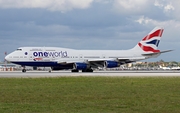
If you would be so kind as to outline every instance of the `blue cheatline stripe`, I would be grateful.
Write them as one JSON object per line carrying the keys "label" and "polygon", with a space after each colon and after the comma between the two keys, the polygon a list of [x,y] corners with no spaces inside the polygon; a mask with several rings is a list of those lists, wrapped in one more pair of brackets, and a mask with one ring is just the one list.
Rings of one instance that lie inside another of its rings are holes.
{"label": "blue cheatline stripe", "polygon": [[56,62],[43,62],[37,61],[33,62],[34,61],[30,62],[12,62],[12,63],[24,66],[31,66],[44,67],[58,67],[64,69],[72,69],[73,68],[73,64],[69,64],[63,65],[59,64]]}
{"label": "blue cheatline stripe", "polygon": [[157,46],[158,47],[160,40],[153,40],[149,42],[146,42],[146,44],[153,44]]}
{"label": "blue cheatline stripe", "polygon": [[160,40],[158,40],[156,44],[157,48],[158,47]]}

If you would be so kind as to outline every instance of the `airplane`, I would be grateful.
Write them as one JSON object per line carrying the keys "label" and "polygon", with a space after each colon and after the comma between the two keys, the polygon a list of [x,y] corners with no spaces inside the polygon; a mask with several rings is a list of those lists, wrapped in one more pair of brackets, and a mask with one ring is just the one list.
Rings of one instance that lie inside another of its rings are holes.
{"label": "airplane", "polygon": [[163,70],[180,70],[180,67],[179,66],[173,67],[164,67],[160,65],[159,68]]}
{"label": "airplane", "polygon": [[159,68],[163,70],[171,70],[171,68],[169,67],[165,67],[160,65]]}
{"label": "airplane", "polygon": [[178,66],[176,67],[172,67],[171,70],[180,70],[180,67]]}
{"label": "airplane", "polygon": [[139,42],[138,42],[136,46],[131,49],[127,50],[79,50],[66,48],[50,47],[21,47],[17,49],[13,52],[9,54],[5,57],[6,60],[12,63],[20,65],[23,67],[22,72],[26,72],[25,66],[49,67],[51,67],[49,71],[56,70],[71,69],[71,72],[79,72],[80,70],[83,72],[93,72],[93,69],[97,68],[114,68],[124,64],[155,57],[157,57],[162,53],[173,51],[171,50],[161,51],[157,49],[164,29],[160,27],[155,27],[154,29]]}

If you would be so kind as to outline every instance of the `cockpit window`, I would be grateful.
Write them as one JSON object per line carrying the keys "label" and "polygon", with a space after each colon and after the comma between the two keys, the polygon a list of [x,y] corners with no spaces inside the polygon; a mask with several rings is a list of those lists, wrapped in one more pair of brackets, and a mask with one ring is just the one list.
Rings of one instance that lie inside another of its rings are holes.
{"label": "cockpit window", "polygon": [[17,51],[22,51],[22,49],[17,49]]}

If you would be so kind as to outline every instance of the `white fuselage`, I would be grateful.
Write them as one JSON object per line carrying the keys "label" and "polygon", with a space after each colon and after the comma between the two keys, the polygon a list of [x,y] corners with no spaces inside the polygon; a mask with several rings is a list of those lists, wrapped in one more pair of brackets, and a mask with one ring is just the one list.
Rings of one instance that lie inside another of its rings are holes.
{"label": "white fuselage", "polygon": [[81,62],[83,61],[97,59],[102,59],[110,60],[120,58],[141,57],[140,51],[138,52],[137,50],[136,52],[131,50],[77,50],[64,48],[48,47],[22,47],[13,52],[7,56],[6,57],[7,60],[13,62],[30,62],[41,61],[48,62],[46,61],[58,62],[77,61]]}

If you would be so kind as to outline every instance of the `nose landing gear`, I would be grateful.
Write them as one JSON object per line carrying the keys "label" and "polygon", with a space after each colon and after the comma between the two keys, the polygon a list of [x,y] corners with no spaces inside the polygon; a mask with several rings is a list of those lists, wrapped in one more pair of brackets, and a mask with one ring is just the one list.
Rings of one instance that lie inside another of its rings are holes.
{"label": "nose landing gear", "polygon": [[25,66],[21,66],[23,67],[22,72],[25,73],[26,71]]}

